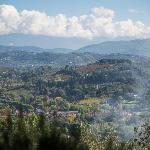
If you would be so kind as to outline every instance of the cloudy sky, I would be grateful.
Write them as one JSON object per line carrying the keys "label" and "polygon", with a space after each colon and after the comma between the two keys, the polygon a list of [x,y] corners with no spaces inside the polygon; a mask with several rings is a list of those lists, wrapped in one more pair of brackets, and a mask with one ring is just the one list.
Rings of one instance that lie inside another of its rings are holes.
{"label": "cloudy sky", "polygon": [[97,39],[103,39],[134,38],[150,38],[150,20],[148,16],[150,12],[150,1],[148,0],[99,0],[0,0],[0,35],[22,34],[29,35],[45,36],[53,38],[62,38],[73,39],[71,38],[83,39],[91,41]]}

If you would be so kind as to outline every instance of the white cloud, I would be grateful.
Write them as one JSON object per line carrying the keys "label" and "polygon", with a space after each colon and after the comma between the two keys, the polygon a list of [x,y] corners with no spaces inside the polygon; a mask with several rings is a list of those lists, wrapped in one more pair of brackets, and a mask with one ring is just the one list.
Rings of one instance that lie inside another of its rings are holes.
{"label": "white cloud", "polygon": [[143,10],[139,10],[131,8],[129,10],[128,8],[128,13],[129,13],[133,15],[140,15],[144,13],[144,11]]}
{"label": "white cloud", "polygon": [[141,12],[135,9],[132,9],[132,8],[127,11],[132,14],[137,14],[141,13]]}
{"label": "white cloud", "polygon": [[39,35],[43,35],[59,37],[72,37],[85,38],[90,39],[98,37],[150,37],[150,26],[147,26],[143,23],[139,21],[134,22],[136,21],[129,20],[131,19],[116,22],[114,21],[113,20],[115,16],[115,12],[113,10],[104,8],[105,7],[96,8],[92,8],[91,13],[87,15],[67,17],[67,16],[63,14],[59,14],[55,16],[49,16],[45,13],[44,12],[24,10],[20,12],[13,6],[9,5],[0,5],[0,34],[19,33]]}
{"label": "white cloud", "polygon": [[0,34],[3,34],[12,33],[16,31],[18,27],[20,20],[20,16],[15,7],[6,5],[0,5]]}
{"label": "white cloud", "polygon": [[107,9],[103,7],[99,7],[101,8],[94,8],[92,9],[92,13],[94,16],[108,18],[113,18],[114,16],[114,11],[110,9]]}

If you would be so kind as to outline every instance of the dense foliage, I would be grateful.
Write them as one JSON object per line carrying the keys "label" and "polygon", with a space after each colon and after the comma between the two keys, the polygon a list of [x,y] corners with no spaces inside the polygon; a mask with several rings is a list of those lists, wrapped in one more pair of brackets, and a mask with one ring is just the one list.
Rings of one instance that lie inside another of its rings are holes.
{"label": "dense foliage", "polygon": [[24,116],[21,111],[16,118],[12,118],[8,111],[8,116],[0,120],[0,149],[3,150],[43,150],[47,150],[51,149],[56,150],[71,150],[69,149],[76,150],[118,150],[137,150],[141,149],[145,150],[150,148],[149,142],[150,138],[150,133],[149,135],[150,129],[149,124],[146,124],[138,128],[134,129],[135,134],[134,138],[129,140],[128,142],[124,142],[119,139],[116,134],[112,132],[105,137],[100,137],[92,134],[89,127],[83,124],[59,124],[56,120],[52,122],[48,122],[43,114],[38,116],[34,114],[28,117]]}
{"label": "dense foliage", "polygon": [[[37,67],[22,67],[22,69],[5,67],[0,67],[0,142],[1,150],[19,150],[24,148],[24,150],[56,149],[61,150],[113,150],[120,150],[149,149],[149,123],[139,128],[136,126],[143,124],[143,118],[149,118],[149,111],[150,105],[149,101],[150,97],[150,73],[149,69],[150,65],[149,61],[143,59],[139,57],[130,57],[134,59],[127,59],[125,55],[125,58],[114,59],[106,58],[98,60],[100,61],[83,66],[75,66],[67,65],[63,68],[53,68],[48,65]],[[47,53],[44,53],[42,58],[40,53],[35,56],[40,55],[38,59],[43,59]],[[48,54],[45,59],[40,61],[48,61],[50,56]],[[126,136],[127,132],[130,136]]]}

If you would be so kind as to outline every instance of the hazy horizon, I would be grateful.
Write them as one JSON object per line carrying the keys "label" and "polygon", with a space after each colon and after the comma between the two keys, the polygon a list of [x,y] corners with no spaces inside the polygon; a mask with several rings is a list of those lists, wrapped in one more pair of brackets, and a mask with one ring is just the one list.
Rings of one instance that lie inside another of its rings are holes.
{"label": "hazy horizon", "polygon": [[[99,44],[104,42],[119,41],[124,41],[137,40],[150,39],[148,38],[125,38],[107,39],[97,39],[89,40],[74,38],[57,38],[45,36],[38,35],[34,35],[16,34],[9,34],[7,35],[0,35],[0,45],[5,46],[32,46],[41,48],[46,49],[50,49],[61,48],[68,49],[77,50],[81,48],[86,46],[91,45]],[[55,44],[56,43],[58,44]]]}

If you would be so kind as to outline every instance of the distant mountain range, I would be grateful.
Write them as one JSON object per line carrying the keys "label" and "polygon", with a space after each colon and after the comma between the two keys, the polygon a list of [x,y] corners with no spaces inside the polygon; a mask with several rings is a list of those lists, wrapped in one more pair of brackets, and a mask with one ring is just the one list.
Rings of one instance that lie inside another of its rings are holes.
{"label": "distant mountain range", "polygon": [[[139,58],[145,56],[150,57],[150,39],[144,39],[142,40],[120,41],[114,41],[104,42],[99,44],[91,45],[75,50],[63,48],[47,49],[42,48],[33,46],[0,46],[0,65],[3,66],[33,66],[50,65],[56,67],[62,67],[66,65],[84,65],[95,62],[96,61],[102,58],[112,58],[117,59],[121,58],[126,59],[130,58],[131,59]],[[143,58],[146,59],[146,57]]]}
{"label": "distant mountain range", "polygon": [[12,51],[10,52],[17,51],[31,52],[38,53],[44,52],[59,53],[69,53],[74,51],[72,49],[62,48],[47,49],[42,48],[34,46],[6,46],[0,45],[0,52],[6,52],[10,51],[8,52]]}
{"label": "distant mountain range", "polygon": [[86,46],[76,50],[69,49],[63,48],[46,49],[42,48],[33,46],[0,46],[0,52],[13,51],[19,50],[29,52],[43,52],[60,53],[73,53],[71,52],[82,53],[89,52],[91,53],[106,54],[116,53],[125,54],[139,55],[144,56],[150,56],[150,39],[136,39],[138,40],[122,41],[113,41],[103,42],[99,44],[95,44]]}
{"label": "distant mountain range", "polygon": [[143,40],[139,40],[123,41],[112,41],[104,42],[99,44],[91,45],[86,46],[79,49],[78,52],[88,52],[102,54],[106,54],[115,53],[126,54],[139,55],[146,56],[150,56],[150,39],[141,39]]}
{"label": "distant mountain range", "polygon": [[15,46],[28,46],[30,45],[44,48],[45,49],[61,48],[78,49],[83,46],[99,42],[106,41],[106,39],[102,39],[90,40],[78,38],[71,38],[57,37],[53,37],[40,35],[22,34],[8,34],[4,35],[0,35],[0,45]]}

